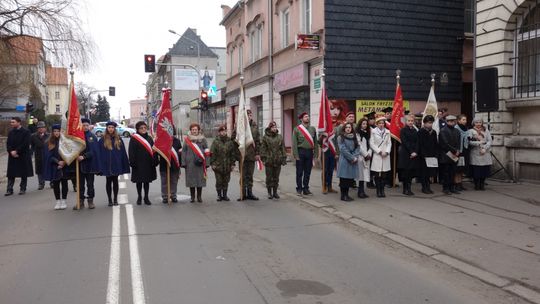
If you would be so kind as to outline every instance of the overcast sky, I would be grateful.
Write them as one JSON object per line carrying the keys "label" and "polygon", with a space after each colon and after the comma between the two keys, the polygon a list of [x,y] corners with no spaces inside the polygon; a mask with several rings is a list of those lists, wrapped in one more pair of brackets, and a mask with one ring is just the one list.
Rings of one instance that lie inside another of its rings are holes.
{"label": "overcast sky", "polygon": [[88,30],[98,46],[97,65],[87,74],[75,73],[75,82],[82,81],[99,90],[107,90],[109,86],[116,86],[116,97],[107,97],[111,107],[111,117],[117,119],[119,108],[123,116],[129,117],[129,100],[140,98],[144,98],[146,92],[144,84],[149,74],[144,73],[144,54],[155,54],[157,58],[168,51],[179,37],[168,32],[170,28],[181,34],[189,27],[196,28],[203,41],[209,46],[225,47],[225,29],[219,25],[222,18],[222,11],[220,6],[224,4],[232,7],[237,1],[233,0],[223,0],[167,1],[163,0],[139,1],[87,0],[85,4],[87,8],[81,13],[88,24]]}

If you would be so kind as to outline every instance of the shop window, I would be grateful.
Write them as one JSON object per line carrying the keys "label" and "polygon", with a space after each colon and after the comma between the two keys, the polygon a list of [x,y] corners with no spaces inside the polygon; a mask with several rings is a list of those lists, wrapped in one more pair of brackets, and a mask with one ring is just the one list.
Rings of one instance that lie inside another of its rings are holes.
{"label": "shop window", "polygon": [[295,116],[298,123],[299,124],[301,123],[297,116],[304,112],[310,114],[310,103],[309,90],[304,90],[306,91],[302,91],[295,94],[295,112],[296,110]]}

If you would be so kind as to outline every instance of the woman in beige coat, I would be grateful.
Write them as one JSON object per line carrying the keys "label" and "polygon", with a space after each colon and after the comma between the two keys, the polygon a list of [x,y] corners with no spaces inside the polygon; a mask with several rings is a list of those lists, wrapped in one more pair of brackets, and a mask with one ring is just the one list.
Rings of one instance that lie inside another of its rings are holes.
{"label": "woman in beige coat", "polygon": [[492,163],[491,151],[492,139],[489,130],[484,125],[482,118],[475,118],[472,122],[473,128],[469,130],[469,136],[470,140],[469,144],[470,150],[470,162],[472,175],[475,185],[475,190],[485,190],[485,179],[489,176]]}
{"label": "woman in beige coat", "polygon": [[373,152],[371,163],[371,170],[374,176],[377,192],[377,197],[385,197],[384,189],[385,185],[384,182],[387,175],[391,168],[390,152],[392,147],[390,131],[385,128],[386,119],[383,116],[376,119],[376,128],[372,130],[369,143],[370,143],[370,147]]}

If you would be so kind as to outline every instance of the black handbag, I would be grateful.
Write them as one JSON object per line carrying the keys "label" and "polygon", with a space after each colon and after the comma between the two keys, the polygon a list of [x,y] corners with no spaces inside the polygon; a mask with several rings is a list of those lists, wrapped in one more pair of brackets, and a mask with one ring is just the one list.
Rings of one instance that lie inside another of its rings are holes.
{"label": "black handbag", "polygon": [[201,167],[203,165],[203,161],[199,158],[196,158],[195,161],[195,165],[199,167]]}

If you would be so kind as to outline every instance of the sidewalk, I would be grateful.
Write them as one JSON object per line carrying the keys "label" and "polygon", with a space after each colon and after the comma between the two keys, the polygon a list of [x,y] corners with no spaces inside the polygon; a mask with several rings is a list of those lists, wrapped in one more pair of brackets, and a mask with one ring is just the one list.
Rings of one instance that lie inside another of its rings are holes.
{"label": "sidewalk", "polygon": [[[483,192],[469,190],[460,195],[444,196],[439,185],[434,185],[435,195],[425,195],[420,192],[419,185],[412,185],[416,196],[410,197],[402,195],[401,188],[386,190],[387,197],[382,199],[376,198],[374,190],[366,189],[370,198],[362,200],[357,198],[351,203],[343,203],[336,194],[323,195],[321,191],[321,170],[313,169],[311,180],[313,196],[302,199],[306,203],[339,217],[351,223],[393,240],[491,284],[505,289],[540,304],[540,186],[528,184],[511,184],[488,180],[487,191]],[[282,170],[280,182],[280,191],[292,198],[299,198],[295,192],[295,165],[289,162]],[[263,172],[256,171],[256,177],[262,184],[265,178]],[[337,178],[334,177],[334,184],[337,189]]]}

